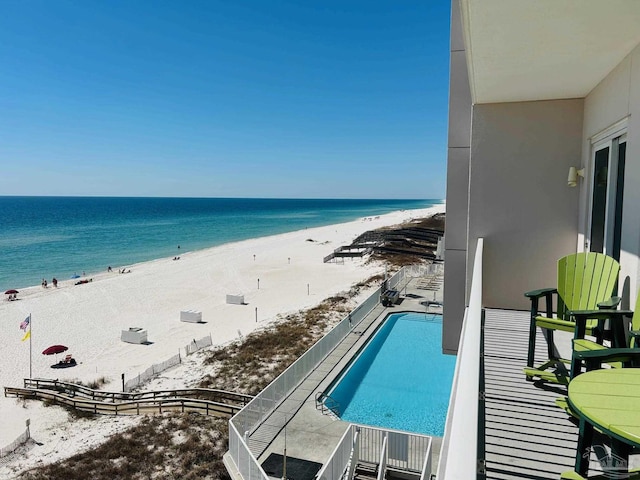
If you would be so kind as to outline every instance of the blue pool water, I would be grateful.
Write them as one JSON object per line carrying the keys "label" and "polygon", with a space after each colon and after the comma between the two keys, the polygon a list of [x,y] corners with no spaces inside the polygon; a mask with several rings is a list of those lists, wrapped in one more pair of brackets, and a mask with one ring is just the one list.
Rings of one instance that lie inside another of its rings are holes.
{"label": "blue pool water", "polygon": [[393,429],[403,430],[433,436],[443,436],[448,405],[455,365],[456,356],[441,354],[442,319],[440,315],[416,313],[400,313],[391,315],[328,394],[340,404],[340,418],[346,421]]}

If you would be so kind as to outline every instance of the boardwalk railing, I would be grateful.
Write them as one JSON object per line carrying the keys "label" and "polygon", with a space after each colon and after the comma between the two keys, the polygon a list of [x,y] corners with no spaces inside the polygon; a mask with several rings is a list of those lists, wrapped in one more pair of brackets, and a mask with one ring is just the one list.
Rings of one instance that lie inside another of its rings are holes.
{"label": "boardwalk railing", "polygon": [[[231,419],[229,428],[230,456],[239,472],[245,480],[264,479],[268,478],[249,449],[245,438],[266,419],[282,400],[286,398],[300,382],[310,374],[316,367],[380,302],[381,289],[378,288],[363,302],[306,352],[261,392],[238,414]],[[398,285],[404,278],[404,268],[387,281],[390,286]],[[282,418],[280,427],[283,427],[286,420]]]}
{"label": "boardwalk railing", "polygon": [[[100,401],[81,396],[74,396],[49,389],[42,389],[5,387],[5,396],[15,396],[41,400],[95,414],[112,415],[137,415],[149,413],[162,413],[172,411],[186,412],[193,411],[209,416],[230,417],[241,410],[243,404],[230,404],[193,397],[191,398],[167,395],[116,402]],[[177,393],[181,391],[172,391]]]}
{"label": "boardwalk railing", "polygon": [[466,307],[459,345],[455,371],[437,474],[437,480],[473,480],[483,473],[484,467],[483,462],[478,457],[478,427],[480,371],[480,354],[482,311],[482,281],[483,239],[479,237],[475,255],[472,280],[468,307]]}
{"label": "boardwalk railing", "polygon": [[362,257],[369,254],[374,250],[369,246],[362,246],[341,246],[336,249],[331,253],[323,258],[323,262],[326,263],[333,259],[349,257],[349,258]]}
{"label": "boardwalk railing", "polygon": [[129,401],[177,397],[192,397],[224,403],[226,402],[244,406],[252,400],[253,396],[221,390],[201,388],[179,389],[161,390],[135,393],[106,391],[92,389],[83,385],[49,379],[24,379],[24,389],[5,387],[5,396],[12,395],[14,391],[20,391],[25,389],[52,390],[70,396],[80,396],[94,400],[109,401]]}

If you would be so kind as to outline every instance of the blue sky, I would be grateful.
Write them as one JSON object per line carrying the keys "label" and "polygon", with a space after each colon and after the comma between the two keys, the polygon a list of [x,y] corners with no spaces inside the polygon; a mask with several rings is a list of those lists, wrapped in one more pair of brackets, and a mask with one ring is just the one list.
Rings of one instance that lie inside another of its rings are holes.
{"label": "blue sky", "polygon": [[255,1],[128,1],[4,0],[0,24],[0,195],[75,195],[342,198],[445,198],[448,85],[449,0],[357,1],[343,0]]}

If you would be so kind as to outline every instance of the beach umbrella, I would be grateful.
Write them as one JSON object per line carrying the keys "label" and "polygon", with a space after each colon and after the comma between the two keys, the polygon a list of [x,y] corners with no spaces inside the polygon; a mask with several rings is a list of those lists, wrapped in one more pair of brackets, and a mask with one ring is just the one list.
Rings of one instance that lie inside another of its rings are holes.
{"label": "beach umbrella", "polygon": [[67,347],[63,345],[52,345],[44,350],[41,354],[48,355],[52,355],[61,353],[68,350],[68,347]]}
{"label": "beach umbrella", "polygon": [[19,293],[19,291],[14,289],[10,289],[10,290],[5,291],[5,294],[15,294]]}

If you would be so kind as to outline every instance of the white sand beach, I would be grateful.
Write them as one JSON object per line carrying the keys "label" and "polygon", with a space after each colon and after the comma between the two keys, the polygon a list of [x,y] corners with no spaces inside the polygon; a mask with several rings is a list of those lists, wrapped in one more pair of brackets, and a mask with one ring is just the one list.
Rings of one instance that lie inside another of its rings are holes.
{"label": "white sand beach", "polygon": [[[184,252],[178,261],[168,258],[127,266],[131,273],[119,274],[115,264],[112,272],[85,277],[93,281],[75,286],[76,280],[67,280],[45,289],[40,286],[20,290],[17,301],[0,300],[0,344],[4,347],[0,381],[1,386],[22,386],[22,379],[29,376],[29,341],[21,341],[24,332],[18,326],[30,314],[32,319],[32,377],[90,381],[104,376],[111,381],[103,389],[121,391],[121,373],[127,379],[176,354],[192,341],[211,334],[214,346],[226,343],[274,321],[277,316],[309,307],[338,292],[346,290],[355,283],[384,270],[380,265],[366,265],[362,259],[346,260],[342,263],[323,263],[323,257],[368,230],[428,216],[445,210],[444,204],[427,209],[401,211],[373,218],[239,242],[194,252]],[[70,428],[67,413],[62,409],[0,396],[0,447],[6,446],[25,430],[25,420],[31,419],[31,436],[41,444],[25,452],[12,455],[0,463],[0,478],[21,470],[60,459],[97,443],[113,432],[123,429],[136,419],[119,417],[100,419],[99,428],[85,428],[98,423],[82,420],[75,421],[80,427]],[[190,380],[199,378],[194,354],[189,361],[163,377],[173,387],[190,386]],[[65,345],[80,364],[60,371],[49,367],[64,356],[44,356],[41,352],[54,343]],[[149,345],[128,344],[120,340],[121,329],[140,326],[148,331]],[[203,324],[180,322],[180,311],[190,309],[202,312]],[[226,304],[226,294],[244,294],[245,305]]]}

